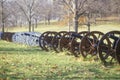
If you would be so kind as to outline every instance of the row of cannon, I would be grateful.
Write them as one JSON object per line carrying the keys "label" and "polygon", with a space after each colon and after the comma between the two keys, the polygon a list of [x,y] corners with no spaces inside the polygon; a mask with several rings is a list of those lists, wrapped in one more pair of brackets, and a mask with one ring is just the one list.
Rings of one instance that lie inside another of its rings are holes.
{"label": "row of cannon", "polygon": [[98,54],[100,59],[104,64],[116,62],[117,61],[120,65],[120,31],[112,31],[108,32],[105,34],[99,31],[90,31],[92,32],[84,31],[78,33],[74,32],[61,31],[59,32],[50,31],[49,31],[42,33],[43,34],[36,32],[16,32],[18,33],[8,32],[0,33],[0,38],[7,41],[21,44],[25,44],[31,46],[40,46],[41,49],[47,51],[53,50],[57,53],[64,51],[68,51],[69,52],[76,57],[83,56],[83,58],[85,58],[89,56],[98,56]]}
{"label": "row of cannon", "polygon": [[88,56],[98,56],[98,54],[100,59],[104,64],[116,62],[117,61],[120,65],[120,31],[112,31],[108,32],[105,34],[99,31],[91,31],[93,32],[83,31],[78,33],[74,32],[65,32],[67,31],[56,32],[52,31],[54,32],[47,31],[47,32],[42,33],[39,39],[39,45],[43,51],[44,50],[46,51],[53,50],[57,52],[55,53],[58,53],[65,50],[66,52],[66,50],[70,52],[71,53],[76,57],[80,57],[78,56],[82,55],[84,59],[85,58]]}

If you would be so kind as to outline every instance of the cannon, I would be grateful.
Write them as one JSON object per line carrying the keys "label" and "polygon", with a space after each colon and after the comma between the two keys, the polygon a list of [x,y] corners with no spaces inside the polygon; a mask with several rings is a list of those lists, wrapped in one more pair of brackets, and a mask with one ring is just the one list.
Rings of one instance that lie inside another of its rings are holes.
{"label": "cannon", "polygon": [[100,60],[102,61],[104,65],[115,63],[118,61],[120,65],[120,31],[111,31],[107,33],[100,39],[100,40],[98,44],[98,49]]}
{"label": "cannon", "polygon": [[79,50],[80,52],[79,47],[79,46],[81,42],[81,39],[89,32],[87,31],[83,31],[78,33],[74,33],[70,36],[72,36],[72,39],[70,45],[70,52],[76,57],[78,57],[80,54]]}
{"label": "cannon", "polygon": [[71,41],[73,36],[72,35],[73,33],[77,33],[75,32],[71,32],[73,31],[69,32],[68,32],[62,36],[59,42],[59,45],[60,49],[59,47],[60,51],[67,51],[65,50],[70,51]]}
{"label": "cannon", "polygon": [[11,42],[12,42],[12,36],[16,33],[12,32],[5,32],[1,34],[1,39],[4,40]]}
{"label": "cannon", "polygon": [[39,41],[39,37],[41,34],[37,32],[16,32],[12,37],[12,42],[16,43],[23,44],[31,46],[39,46],[38,41]]}
{"label": "cannon", "polygon": [[39,41],[40,39],[39,43],[43,50],[48,51],[52,49],[52,40],[56,33],[57,35],[57,32],[52,31],[54,32],[46,32],[41,35],[43,36],[40,36],[40,37]]}
{"label": "cannon", "polygon": [[81,54],[85,59],[87,56],[87,55],[92,54],[90,55],[97,54],[97,45],[100,39],[103,35],[103,33],[99,31],[94,31],[90,32],[86,31],[82,31],[82,32],[72,34],[72,37],[73,35],[70,45],[71,43],[70,48],[70,52],[76,57],[77,57]]}
{"label": "cannon", "polygon": [[61,31],[56,34],[55,35],[53,38],[51,43],[53,44],[51,44],[54,51],[58,53],[60,52],[60,49],[59,42],[62,36],[68,32],[66,31]]}
{"label": "cannon", "polygon": [[[73,33],[71,32],[64,31],[56,32],[52,31],[54,32],[47,32],[45,36],[44,35],[42,42],[43,40],[42,44],[43,42],[43,46],[41,46],[45,49],[43,50],[50,51],[48,50],[53,50],[57,52],[63,51],[63,49],[65,46],[63,45],[67,42],[64,42],[69,40],[70,39],[67,39],[71,37],[67,35],[70,33]],[[67,36],[67,37],[66,38],[66,36]],[[67,48],[67,47],[66,46],[66,48]]]}
{"label": "cannon", "polygon": [[42,33],[40,37],[39,38],[39,45],[42,50],[46,50],[44,48],[43,41],[45,36],[49,33],[51,32],[49,31],[45,31],[47,32]]}
{"label": "cannon", "polygon": [[62,36],[68,32],[66,31],[55,32],[53,31],[46,31],[48,32],[44,32],[39,38],[39,45],[41,48],[41,49],[46,51],[53,50],[58,53],[59,52],[60,52],[59,46],[59,42]]}
{"label": "cannon", "polygon": [[52,43],[53,37],[58,33],[56,32],[52,31],[54,32],[50,32],[46,35],[45,36],[43,40],[43,46],[46,51],[52,50]]}
{"label": "cannon", "polygon": [[93,32],[83,31],[78,33],[74,32],[68,32],[64,31],[56,32],[52,31],[54,32],[46,31],[48,32],[44,32],[40,37],[39,40],[39,44],[43,50],[50,51],[48,50],[53,50],[58,53],[58,52],[63,51],[68,51],[76,57],[77,57],[81,54],[85,59],[88,55],[92,55],[92,56],[97,54],[98,50],[98,43],[101,38],[104,34],[102,32],[98,31],[91,31]]}
{"label": "cannon", "polygon": [[39,46],[39,42],[37,41],[39,41],[39,37],[41,34],[42,33],[34,32],[25,32],[24,31],[23,36],[25,40],[25,43],[24,44],[31,46]]}
{"label": "cannon", "polygon": [[79,46],[80,50],[79,48],[80,51],[79,51],[85,59],[88,55],[94,56],[95,55],[97,55],[98,50],[97,46],[98,48],[98,44],[101,38],[101,37],[105,34],[99,31],[93,31],[88,33],[82,38],[80,45]]}

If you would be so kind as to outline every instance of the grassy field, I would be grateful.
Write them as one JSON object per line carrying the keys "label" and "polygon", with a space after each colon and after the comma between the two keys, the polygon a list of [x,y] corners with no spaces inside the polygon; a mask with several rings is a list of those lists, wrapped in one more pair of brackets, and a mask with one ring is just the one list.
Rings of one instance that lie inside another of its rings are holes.
{"label": "grassy field", "polygon": [[[104,33],[114,30],[120,30],[120,23],[105,23],[103,24],[95,24],[93,25],[92,23],[91,27],[91,31],[100,31]],[[39,27],[35,28],[35,32],[41,32],[42,33],[46,31],[58,31],[56,32],[63,31],[69,31],[69,27],[68,26],[54,25],[45,25],[41,24],[43,25],[39,25],[37,26]],[[9,28],[5,29],[6,31],[11,32],[24,32],[28,31],[28,27],[12,27],[14,28]],[[78,32],[85,31],[89,30],[88,29],[86,25],[79,25],[79,27]],[[71,25],[70,27],[70,31],[74,31],[73,27]]]}
{"label": "grassy field", "polygon": [[[95,62],[93,58],[87,59],[83,59],[82,57],[76,58],[74,56],[70,55],[66,55],[66,52],[56,53],[53,51],[47,52],[43,51],[38,47],[30,47],[25,45],[17,44],[9,42],[3,41],[1,39],[0,44],[0,80],[87,80],[85,79],[92,80],[104,79],[107,80],[116,80],[120,79],[120,65],[115,64],[110,66],[105,67],[101,64],[100,60],[96,61]],[[105,33],[112,30],[120,30],[120,25],[118,24],[107,24],[103,25],[92,25],[91,30],[96,30],[101,31]],[[49,26],[40,26],[35,30],[39,32],[49,31],[57,31],[68,30],[68,27],[62,27],[58,26],[58,27],[51,25]],[[27,28],[14,28],[12,29],[7,30],[13,32],[27,31]],[[83,26],[83,28],[79,28],[79,31],[86,30],[87,30],[87,28]]]}
{"label": "grassy field", "polygon": [[0,41],[0,80],[4,79],[5,80],[74,80],[79,79],[77,80],[84,79],[91,79],[89,80],[96,79],[119,79],[120,77],[120,66],[118,65],[113,65],[108,67],[104,67],[100,62],[101,61],[94,61],[93,59],[85,60],[81,59],[83,58],[79,58],[77,59],[72,56],[65,55],[65,52],[63,52],[56,54],[55,52],[51,51],[52,52],[48,52],[40,51],[42,50],[38,47],[30,47],[23,45],[16,44],[4,41]]}

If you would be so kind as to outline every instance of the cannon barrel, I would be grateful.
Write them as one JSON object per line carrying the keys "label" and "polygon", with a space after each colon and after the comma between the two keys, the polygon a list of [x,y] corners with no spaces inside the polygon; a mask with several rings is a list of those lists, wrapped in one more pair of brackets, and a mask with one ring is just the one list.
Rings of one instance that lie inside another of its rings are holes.
{"label": "cannon barrel", "polygon": [[81,39],[82,38],[84,37],[80,35],[77,33],[72,33],[72,35],[70,36],[76,37]]}
{"label": "cannon barrel", "polygon": [[[70,36],[75,37],[82,39],[84,36],[82,36],[77,33],[71,33],[73,34]],[[94,41],[93,40],[92,38],[86,38],[89,39],[90,41]]]}

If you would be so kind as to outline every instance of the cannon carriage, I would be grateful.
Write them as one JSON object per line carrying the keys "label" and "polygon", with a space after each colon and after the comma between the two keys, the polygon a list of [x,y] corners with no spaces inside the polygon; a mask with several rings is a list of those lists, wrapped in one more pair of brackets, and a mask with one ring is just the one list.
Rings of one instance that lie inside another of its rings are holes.
{"label": "cannon carriage", "polygon": [[[80,54],[85,58],[89,55],[93,56],[95,55],[96,57],[99,52],[99,56],[102,62],[104,62],[104,63],[109,61],[108,57],[112,54],[112,58],[116,60],[120,63],[120,56],[119,52],[120,48],[120,41],[119,37],[120,32],[119,31],[115,31],[109,32],[105,34],[99,31],[93,31],[89,32],[87,31],[83,31],[78,33],[72,32],[60,31],[62,32],[48,32],[50,31],[43,33],[40,39],[42,44],[43,49],[47,51],[51,50],[51,49],[57,52],[64,51],[64,50],[68,50],[70,52],[76,57],[80,56]],[[110,54],[108,53],[109,51],[110,53]]]}
{"label": "cannon carriage", "polygon": [[44,37],[51,31],[47,31],[43,33],[42,33],[40,37],[39,38],[39,45],[42,50],[45,50],[44,47],[43,43],[44,39]]}
{"label": "cannon carriage", "polygon": [[59,43],[60,45],[60,40],[63,35],[67,33],[67,31],[61,31],[57,33],[56,33],[52,40],[52,47],[54,51],[58,53],[59,51],[60,53],[60,47]]}
{"label": "cannon carriage", "polygon": [[116,63],[117,60],[120,65],[120,31],[111,31],[107,33],[100,39],[98,46],[98,50],[100,59],[105,65],[107,64]]}
{"label": "cannon carriage", "polygon": [[70,51],[70,50],[71,44],[70,46],[71,42],[73,36],[71,35],[77,33],[75,32],[68,32],[62,36],[59,42],[60,50],[61,51],[66,51],[66,50]]}
{"label": "cannon carriage", "polygon": [[52,40],[56,33],[57,35],[57,32],[52,31],[54,32],[50,31],[52,32],[48,31],[46,32],[45,32],[40,36],[39,41],[39,45],[43,50],[48,51],[51,49],[52,45],[50,44],[52,44]]}
{"label": "cannon carriage", "polygon": [[80,52],[79,47],[79,46],[83,37],[89,32],[87,31],[83,31],[78,33],[74,34],[76,33],[72,34],[72,38],[70,46],[70,52],[76,57],[78,57],[80,54],[79,50]]}
{"label": "cannon carriage", "polygon": [[[47,31],[48,32],[44,32],[40,37],[39,40],[39,44],[42,49],[46,51],[48,51],[52,49],[56,52],[58,53],[58,52],[62,51],[64,47],[64,43],[67,43],[64,41],[68,41],[68,37],[69,38],[71,37],[69,36],[68,35],[66,39],[66,35],[67,35],[72,32],[63,31],[57,32],[53,32],[55,31],[51,32]],[[66,46],[66,48],[67,48],[67,47]]]}
{"label": "cannon carriage", "polygon": [[98,50],[97,51],[97,46],[99,41],[104,34],[102,32],[98,31],[94,31],[90,32],[86,31],[84,31],[71,35],[73,36],[71,42],[70,50],[72,54],[76,57],[80,56],[80,53],[83,57],[84,58],[85,58],[89,55],[96,55]]}
{"label": "cannon carriage", "polygon": [[79,46],[81,55],[85,58],[89,55],[93,56],[96,55],[97,55],[98,49],[97,50],[98,44],[101,38],[101,37],[105,34],[99,31],[93,31],[88,33],[82,38],[80,45]]}
{"label": "cannon carriage", "polygon": [[3,32],[5,33],[1,33],[1,39],[4,40],[11,42],[12,42],[12,36],[16,33],[12,32]]}
{"label": "cannon carriage", "polygon": [[[40,42],[40,47],[44,49],[43,50],[49,51],[49,48],[51,48],[57,52],[61,51],[68,50],[76,56],[79,56],[76,54],[81,52],[79,51],[82,49],[78,49],[83,47],[80,47],[80,45],[82,46],[86,45],[90,45],[88,44],[92,42],[88,42],[94,40],[99,40],[102,34],[103,36],[103,33],[102,32],[94,31],[93,32],[83,31],[78,33],[74,32],[68,32],[64,31],[58,32],[51,32],[47,31],[49,32],[45,32],[41,35],[39,41],[40,39],[39,44]],[[86,39],[88,39],[87,43],[86,41],[85,43]],[[82,45],[81,43],[82,41]]]}

